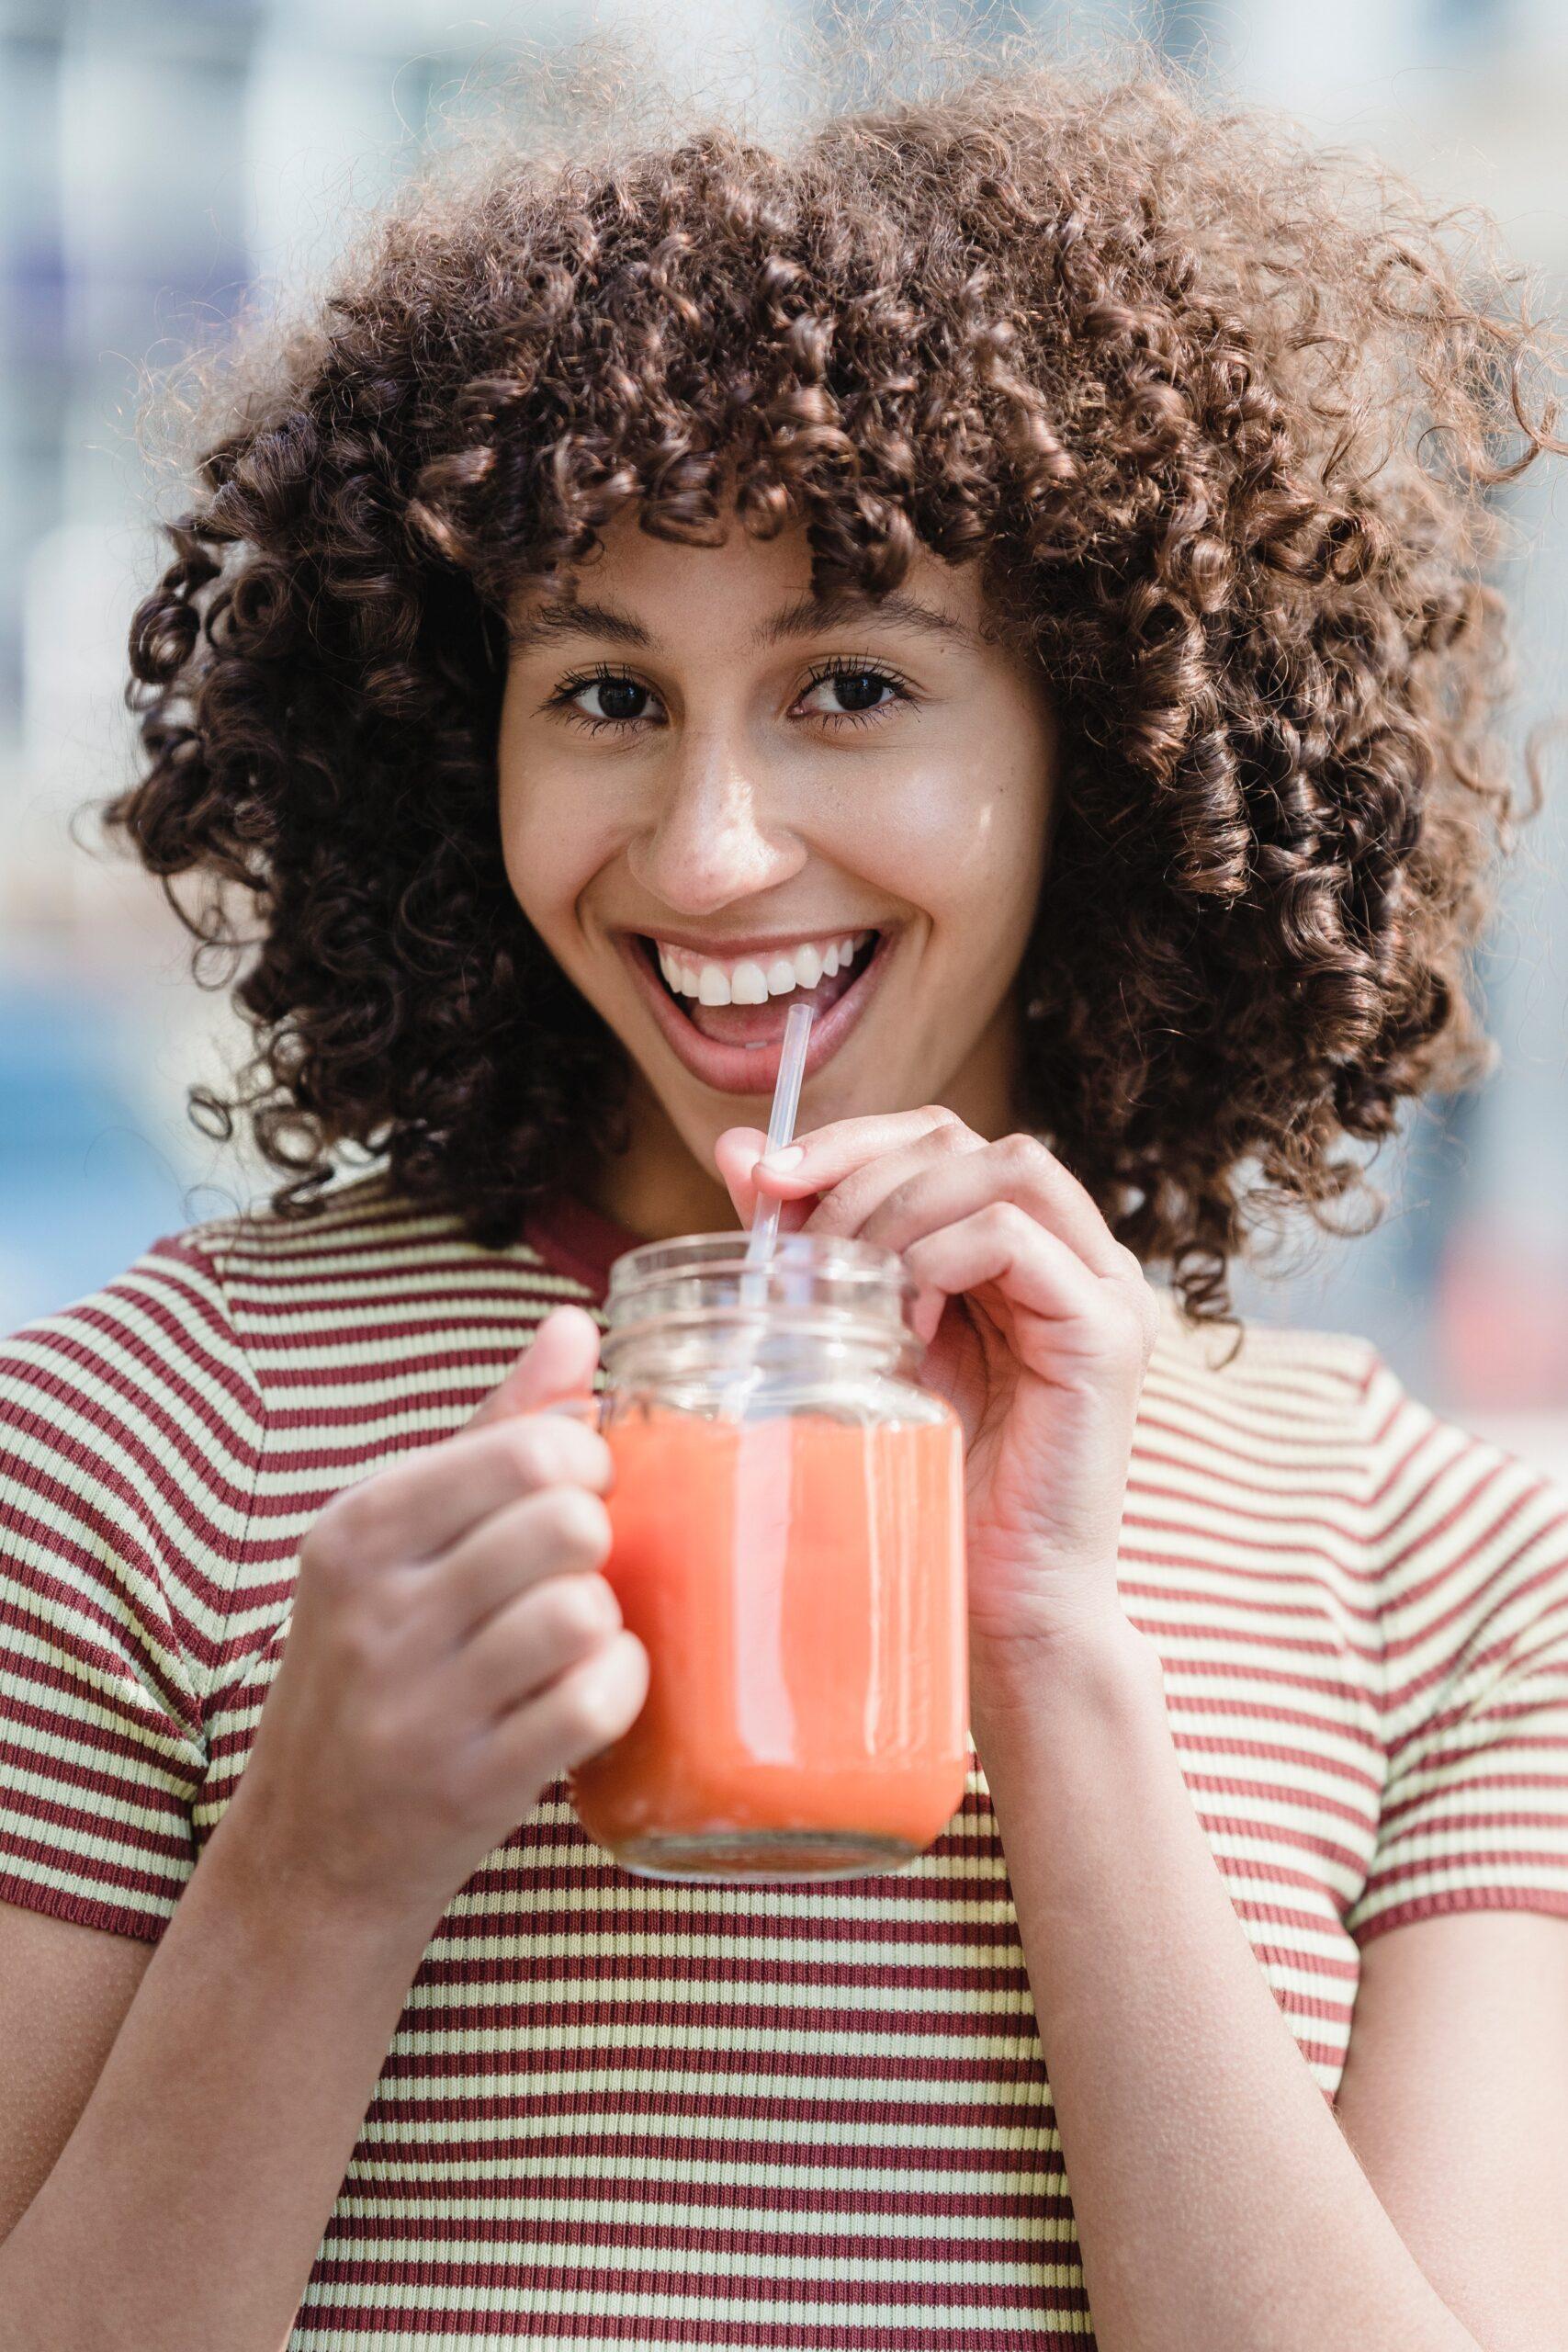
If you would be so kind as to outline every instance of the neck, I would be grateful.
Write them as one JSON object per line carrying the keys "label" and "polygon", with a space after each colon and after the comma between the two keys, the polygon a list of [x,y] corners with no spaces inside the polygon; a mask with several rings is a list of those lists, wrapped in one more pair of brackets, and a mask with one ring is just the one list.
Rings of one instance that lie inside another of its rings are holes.
{"label": "neck", "polygon": [[[699,1161],[641,1072],[635,1069],[626,1105],[630,1141],[625,1153],[601,1162],[585,1190],[589,1204],[640,1240],[655,1241],[692,1233],[737,1229],[739,1222],[728,1190],[712,1166]],[[994,1141],[1016,1125],[1014,1074],[1019,1052],[1020,1022],[1010,993],[965,1061],[937,1097],[976,1133]]]}
{"label": "neck", "polygon": [[719,1232],[737,1228],[739,1221],[727,1188],[715,1172],[703,1169],[639,1075],[634,1080],[627,1105],[631,1142],[624,1154],[602,1162],[586,1190],[589,1203],[640,1240],[654,1241],[696,1232]]}

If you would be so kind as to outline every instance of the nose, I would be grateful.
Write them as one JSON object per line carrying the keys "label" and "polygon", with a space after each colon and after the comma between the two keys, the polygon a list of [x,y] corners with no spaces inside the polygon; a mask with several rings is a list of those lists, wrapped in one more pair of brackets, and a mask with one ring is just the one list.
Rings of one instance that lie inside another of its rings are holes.
{"label": "nose", "polygon": [[807,850],[779,808],[763,761],[735,729],[679,730],[659,767],[649,811],[626,849],[627,864],[640,887],[671,910],[701,918],[789,880],[806,863]]}

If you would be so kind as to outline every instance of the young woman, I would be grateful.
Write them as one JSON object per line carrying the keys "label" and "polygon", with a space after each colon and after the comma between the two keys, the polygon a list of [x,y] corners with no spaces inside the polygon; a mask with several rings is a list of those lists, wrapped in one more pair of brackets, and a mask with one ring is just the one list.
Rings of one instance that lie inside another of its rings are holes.
{"label": "young woman", "polygon": [[[259,1038],[245,1105],[285,1182],[271,1209],[163,1239],[107,1289],[18,1335],[5,1363],[1,2333],[7,2346],[807,2346],[960,2352],[1095,2339],[1109,2352],[1548,2352],[1568,2296],[1568,1505],[1545,1481],[1430,1412],[1354,1337],[1227,1329],[1226,1267],[1269,1217],[1353,1187],[1345,1149],[1480,1057],[1461,977],[1508,788],[1495,732],[1503,623],[1482,575],[1488,489],[1550,443],[1504,283],[1461,272],[1411,199],[1163,92],[1036,73],[828,125],[784,156],[718,133],[603,163],[528,164],[401,209],[231,409],[131,640],[147,766],[112,814],[214,946],[245,944],[236,993]],[[911,1868],[828,1886],[659,1883],[620,1872],[577,1827],[562,1776],[635,1719],[649,1669],[607,1584],[604,1441],[550,1404],[592,1389],[607,1262],[637,1239],[736,1225],[765,1188],[797,1223],[899,1250],[916,1278],[925,1377],[965,1423],[975,1766],[961,1814]],[[821,1005],[790,1164],[757,1164],[784,1007],[803,989]],[[380,1164],[328,1183],[344,1146]]]}

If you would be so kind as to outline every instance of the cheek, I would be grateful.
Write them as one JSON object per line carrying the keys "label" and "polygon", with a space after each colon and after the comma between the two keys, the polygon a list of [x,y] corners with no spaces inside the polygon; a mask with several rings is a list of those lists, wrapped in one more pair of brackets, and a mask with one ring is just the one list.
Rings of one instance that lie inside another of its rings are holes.
{"label": "cheek", "polygon": [[544,918],[559,888],[553,870],[559,844],[552,842],[547,830],[536,824],[524,796],[502,789],[499,812],[503,865],[513,894],[536,928],[546,929]]}
{"label": "cheek", "polygon": [[998,773],[993,761],[988,774],[976,772],[984,763],[904,779],[895,807],[879,812],[879,820],[860,830],[855,861],[862,875],[931,917],[934,923],[967,932],[978,918],[988,936],[1032,918],[1043,872],[1048,801],[1039,775],[1019,770]]}
{"label": "cheek", "polygon": [[503,866],[514,898],[536,929],[547,938],[571,922],[576,902],[610,854],[610,845],[601,838],[581,793],[553,789],[550,777],[535,770],[525,784],[519,775],[502,769],[500,785],[498,813]]}
{"label": "cheek", "polygon": [[559,926],[563,910],[569,910],[581,881],[572,879],[577,853],[570,819],[574,797],[561,790],[552,770],[548,744],[538,740],[538,732],[510,686],[502,703],[497,753],[498,821],[503,866],[513,896],[535,928],[547,937]]}
{"label": "cheek", "polygon": [[1049,714],[1028,704],[1008,710],[989,734],[985,754],[968,763],[961,820],[946,847],[953,892],[980,914],[987,935],[1022,939],[1032,923],[1044,874],[1055,779],[1055,743]]}

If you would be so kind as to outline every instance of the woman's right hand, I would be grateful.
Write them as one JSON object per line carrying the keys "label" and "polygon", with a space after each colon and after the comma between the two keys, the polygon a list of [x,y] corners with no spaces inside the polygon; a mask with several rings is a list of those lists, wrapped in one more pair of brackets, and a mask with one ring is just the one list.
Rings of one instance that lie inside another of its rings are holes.
{"label": "woman's right hand", "polygon": [[611,1452],[598,1430],[547,1406],[591,1395],[598,1330],[583,1308],[564,1306],[546,1317],[519,1362],[463,1431],[344,1490],[323,1510],[302,1544],[291,1627],[238,1790],[218,1835],[249,1841],[249,1861],[273,1883],[384,1917],[426,1939],[452,1895],[529,1811],[550,1781],[622,1736],[645,1701],[649,1665],[601,1571],[610,1550]]}

